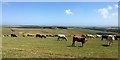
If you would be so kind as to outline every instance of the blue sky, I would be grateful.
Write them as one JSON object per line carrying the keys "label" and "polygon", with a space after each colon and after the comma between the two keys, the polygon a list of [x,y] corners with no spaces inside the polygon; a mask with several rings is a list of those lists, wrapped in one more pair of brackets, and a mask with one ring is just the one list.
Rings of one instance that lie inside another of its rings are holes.
{"label": "blue sky", "polygon": [[60,26],[117,26],[118,24],[118,6],[117,4],[119,3],[113,2],[21,2],[5,3],[6,2],[2,3],[2,21],[3,25],[42,25],[51,26],[55,25]]}

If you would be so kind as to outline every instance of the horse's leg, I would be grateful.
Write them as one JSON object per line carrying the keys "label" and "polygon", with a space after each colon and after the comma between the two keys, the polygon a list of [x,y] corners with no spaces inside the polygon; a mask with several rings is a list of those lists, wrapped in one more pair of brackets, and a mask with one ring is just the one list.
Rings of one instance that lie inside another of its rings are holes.
{"label": "horse's leg", "polygon": [[116,36],[115,39],[116,40],[118,40]]}
{"label": "horse's leg", "polygon": [[73,40],[72,46],[75,46],[75,40]]}
{"label": "horse's leg", "polygon": [[84,43],[83,41],[82,44],[82,48],[84,44]]}
{"label": "horse's leg", "polygon": [[100,40],[103,40],[103,36],[102,39]]}
{"label": "horse's leg", "polygon": [[108,39],[107,37],[106,40]]}
{"label": "horse's leg", "polygon": [[43,37],[41,36],[40,36],[41,38]]}
{"label": "horse's leg", "polygon": [[109,41],[109,47],[111,45],[111,41]]}
{"label": "horse's leg", "polygon": [[107,44],[108,45],[110,45],[110,41],[108,39]]}
{"label": "horse's leg", "polygon": [[112,44],[110,40],[109,45],[111,45]]}
{"label": "horse's leg", "polygon": [[58,39],[56,40],[59,40],[59,36]]}
{"label": "horse's leg", "polygon": [[112,39],[110,42],[110,45],[112,45],[113,41]]}
{"label": "horse's leg", "polygon": [[66,39],[65,39],[66,41],[68,40]]}
{"label": "horse's leg", "polygon": [[65,37],[64,36],[64,40],[67,41],[67,38]]}

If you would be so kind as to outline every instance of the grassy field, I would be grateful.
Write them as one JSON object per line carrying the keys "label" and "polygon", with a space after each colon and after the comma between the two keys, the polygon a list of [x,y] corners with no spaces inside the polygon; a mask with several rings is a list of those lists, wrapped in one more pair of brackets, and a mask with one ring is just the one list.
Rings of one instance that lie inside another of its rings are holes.
{"label": "grassy field", "polygon": [[[102,46],[107,43],[105,42],[107,41],[101,41],[101,39],[99,38],[89,38],[86,40],[89,40],[85,43],[84,47],[80,47],[81,43],[80,42],[76,42],[76,46],[74,47],[71,46],[72,42],[72,37],[68,37],[68,41],[57,41],[57,38],[55,37],[47,37],[46,39],[42,39],[33,37],[21,37],[19,33],[19,35],[20,37],[15,38],[7,37],[3,37],[2,42],[2,57],[5,58],[85,58],[83,57],[90,58],[118,58],[118,41],[114,41],[112,46]],[[14,29],[17,31],[14,33],[18,34],[18,32],[24,32],[26,31],[32,33],[39,33],[37,32],[41,33],[50,34],[50,33],[52,34],[56,34],[60,33],[68,35],[71,34],[93,33],[94,35],[97,32],[102,32],[100,31],[89,30],[79,29],[74,29],[64,30],[66,29],[57,30],[45,29],[47,30],[39,29]],[[3,28],[3,34],[9,34],[12,32],[7,28]]]}

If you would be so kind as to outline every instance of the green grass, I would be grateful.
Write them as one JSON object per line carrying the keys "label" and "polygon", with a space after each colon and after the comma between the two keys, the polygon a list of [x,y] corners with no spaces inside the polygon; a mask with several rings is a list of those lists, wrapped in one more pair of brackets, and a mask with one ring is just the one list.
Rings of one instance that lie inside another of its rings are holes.
{"label": "green grass", "polygon": [[74,47],[71,46],[72,42],[72,37],[67,38],[70,40],[66,41],[57,41],[55,37],[51,38],[42,39],[36,38],[32,38],[28,37],[26,38],[18,37],[16,38],[6,37],[4,38],[3,39],[3,53],[2,57],[5,58],[84,58],[82,57],[91,58],[117,58],[118,56],[118,41],[114,41],[113,45],[108,47],[102,46],[102,44],[106,44],[106,42],[105,41],[101,41],[99,38],[91,39],[87,39],[89,40],[85,43],[84,47],[78,47],[82,44],[78,42],[76,42],[76,46]]}
{"label": "green grass", "polygon": [[[45,39],[41,39],[33,37],[22,37],[22,34],[19,34],[19,32],[35,33],[48,34],[63,34],[68,35],[79,34],[77,35],[91,33],[91,34],[95,34],[99,32],[104,32],[102,31],[91,30],[85,29],[34,29],[18,28],[14,28],[15,32],[18,36],[17,38],[5,37],[3,37],[2,42],[2,57],[5,58],[85,58],[83,57],[90,58],[117,58],[118,56],[118,41],[114,41],[113,45],[108,47],[102,46],[102,44],[106,44],[106,41],[101,41],[100,38],[88,39],[89,40],[85,43],[84,47],[78,47],[82,44],[80,42],[76,42],[76,46],[74,47],[71,46],[72,42],[72,37],[68,37],[69,40],[67,41],[57,41],[57,38],[55,37],[48,38],[48,37]],[[4,28],[3,26],[2,30],[2,34],[9,34],[14,33],[8,28]]]}

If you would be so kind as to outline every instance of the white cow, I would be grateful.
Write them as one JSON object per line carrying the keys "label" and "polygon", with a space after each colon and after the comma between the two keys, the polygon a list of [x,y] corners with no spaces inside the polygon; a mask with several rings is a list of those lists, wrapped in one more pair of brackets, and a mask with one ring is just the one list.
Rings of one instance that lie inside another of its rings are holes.
{"label": "white cow", "polygon": [[108,35],[107,42],[108,45],[110,46],[113,42],[113,40],[115,40],[114,36],[112,35]]}
{"label": "white cow", "polygon": [[66,36],[62,34],[59,34],[58,36],[58,40],[61,39],[63,39],[67,41],[68,40]]}

